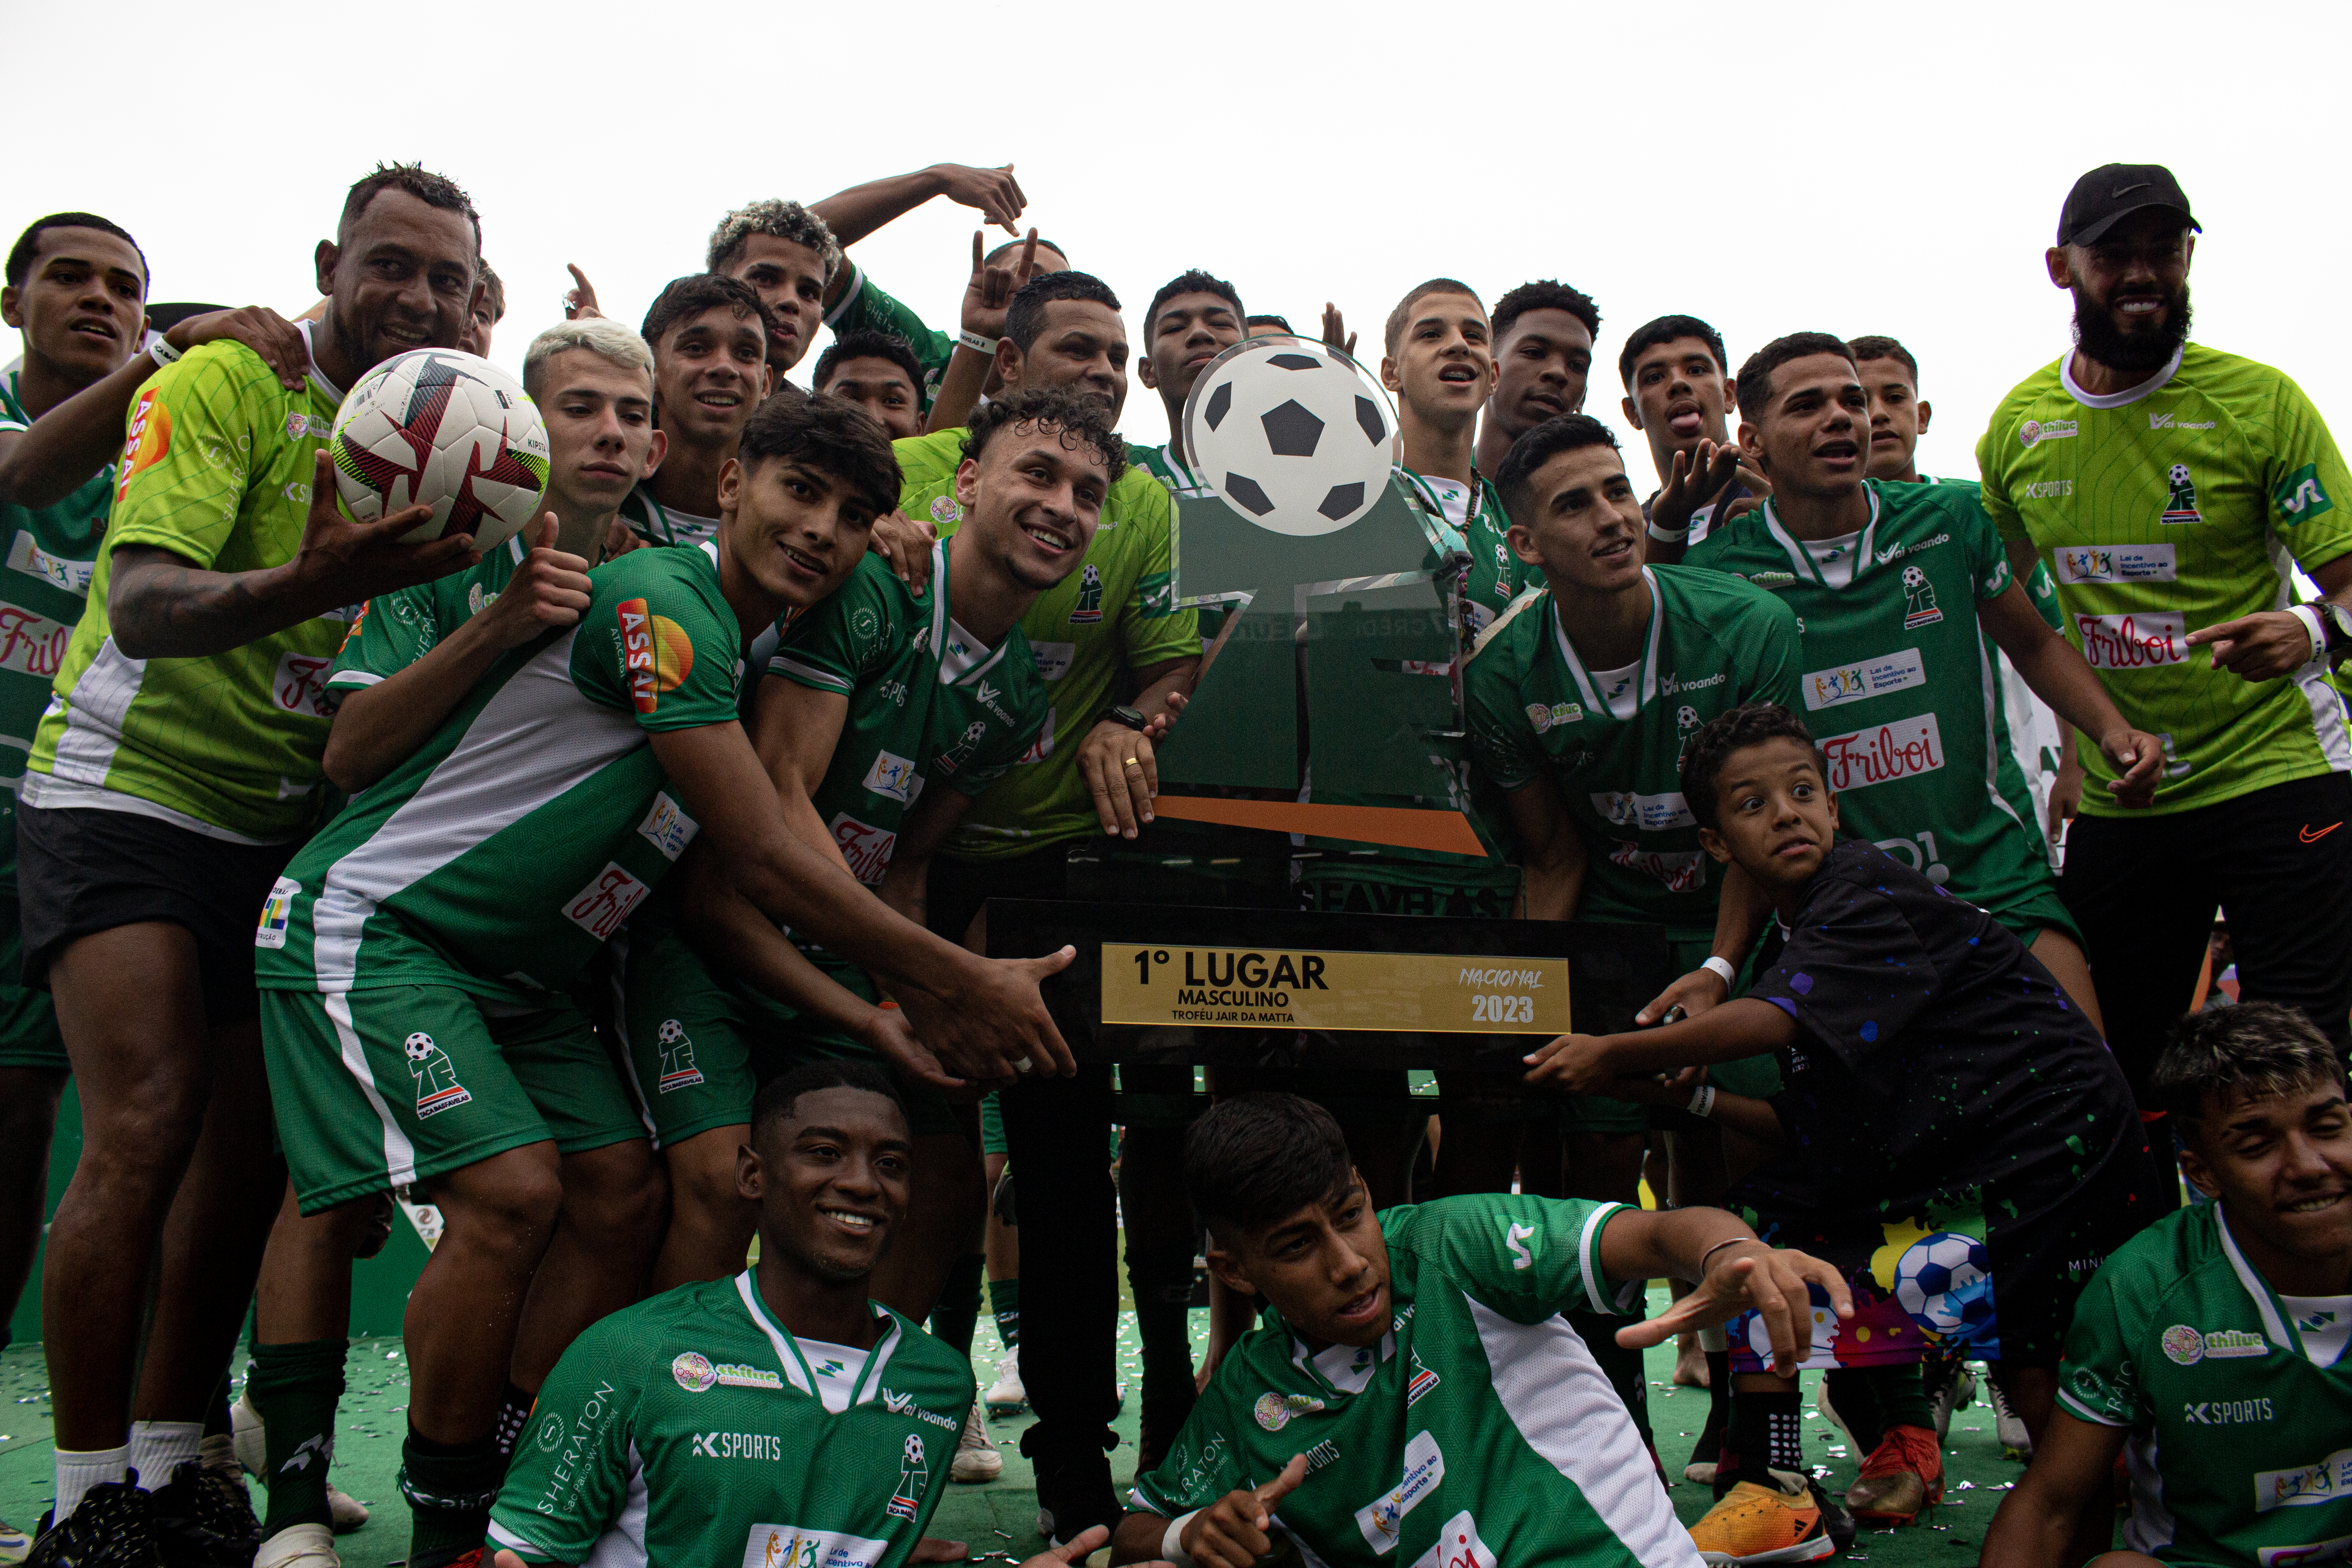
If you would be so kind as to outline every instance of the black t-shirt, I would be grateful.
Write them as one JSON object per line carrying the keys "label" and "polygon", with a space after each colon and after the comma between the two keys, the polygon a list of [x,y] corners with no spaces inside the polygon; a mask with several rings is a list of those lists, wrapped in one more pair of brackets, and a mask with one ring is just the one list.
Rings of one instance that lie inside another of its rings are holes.
{"label": "black t-shirt", "polygon": [[2137,1112],[2123,1076],[2099,1033],[2022,944],[1986,911],[1950,894],[1865,841],[1843,840],[1831,849],[1777,955],[1768,950],[1749,994],[1783,1007],[1806,1034],[1780,1057],[1786,1088],[1775,1102],[1811,1167],[1821,1203],[1886,1212],[1981,1200],[1989,1222],[2021,1220],[2060,1204],[2121,1149],[2137,1148]]}

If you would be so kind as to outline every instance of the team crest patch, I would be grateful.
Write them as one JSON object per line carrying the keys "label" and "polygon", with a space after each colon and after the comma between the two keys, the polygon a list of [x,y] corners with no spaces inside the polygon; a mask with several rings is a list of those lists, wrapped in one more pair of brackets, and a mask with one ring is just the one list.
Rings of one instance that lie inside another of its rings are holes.
{"label": "team crest patch", "polygon": [[910,1521],[915,1519],[919,1504],[928,1487],[929,1478],[925,1443],[921,1436],[909,1434],[904,1441],[901,1477],[885,1510],[893,1516]]}
{"label": "team crest patch", "polygon": [[2021,446],[2030,448],[2043,441],[2073,437],[2078,434],[2078,421],[2069,420],[2026,421],[2018,428]]}
{"label": "team crest patch", "polygon": [[2168,1357],[2178,1364],[2185,1366],[2195,1364],[2203,1359],[2205,1352],[2204,1338],[2194,1329],[2186,1325],[2174,1325],[2164,1332],[2161,1338],[2161,1346]]}
{"label": "team crest patch", "polygon": [[701,1085],[706,1079],[697,1067],[691,1040],[679,1019],[665,1019],[657,1028],[657,1045],[660,1055],[660,1072],[657,1081],[657,1093],[667,1094],[675,1090]]}
{"label": "team crest patch", "polygon": [[2159,521],[2164,525],[2186,525],[2201,521],[2201,514],[2198,509],[2197,489],[2190,468],[2184,463],[2176,463],[2169,468],[2168,474],[2168,499]]}
{"label": "team crest patch", "polygon": [[679,1354],[672,1361],[671,1373],[678,1386],[689,1393],[702,1393],[714,1386],[718,1380],[717,1371],[708,1358],[698,1352],[689,1351]]}
{"label": "team crest patch", "polygon": [[969,762],[987,732],[987,724],[982,721],[975,721],[967,726],[958,742],[953,746],[935,758],[933,766],[941,773],[952,774]]}
{"label": "team crest patch", "polygon": [[473,1098],[458,1080],[453,1061],[428,1033],[414,1032],[404,1042],[403,1052],[416,1085],[415,1113],[419,1121],[470,1102]]}
{"label": "team crest patch", "polygon": [[1103,618],[1102,602],[1104,590],[1099,572],[1094,563],[1088,563],[1083,568],[1076,605],[1068,618],[1071,624],[1098,624]]}
{"label": "team crest patch", "polygon": [[1410,1363],[1411,1375],[1406,1394],[1406,1405],[1409,1408],[1423,1396],[1438,1386],[1442,1380],[1439,1375],[1426,1368],[1415,1350],[1412,1354]]}
{"label": "team crest patch", "polygon": [[1923,569],[1916,565],[1907,565],[1903,569],[1902,579],[1906,599],[1905,627],[1906,631],[1938,623],[1944,618],[1937,605],[1934,585],[1927,578]]}
{"label": "team crest patch", "polygon": [[287,942],[292,901],[301,891],[301,884],[296,879],[281,877],[277,879],[262,907],[254,943],[258,948],[282,949]]}
{"label": "team crest patch", "polygon": [[942,494],[933,498],[929,505],[930,517],[937,522],[952,522],[960,521],[962,514],[961,507],[951,495]]}
{"label": "team crest patch", "polygon": [[1253,1407],[1254,1417],[1261,1427],[1270,1433],[1283,1429],[1295,1415],[1317,1412],[1325,1408],[1323,1402],[1307,1395],[1284,1394],[1269,1390],[1259,1396]]}

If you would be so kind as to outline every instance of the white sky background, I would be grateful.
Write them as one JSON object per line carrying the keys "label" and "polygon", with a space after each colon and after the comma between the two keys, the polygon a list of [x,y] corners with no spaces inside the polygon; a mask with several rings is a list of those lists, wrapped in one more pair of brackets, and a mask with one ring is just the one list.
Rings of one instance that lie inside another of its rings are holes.
{"label": "white sky background", "polygon": [[[365,6],[120,5],[102,32],[140,45],[128,92],[109,100],[89,74],[89,22],[76,10],[9,0],[1,15],[16,153],[0,192],[0,243],[45,211],[85,207],[130,227],[152,260],[154,297],[302,309],[313,300],[311,249],[331,228],[345,186],[379,159],[418,159],[469,188],[510,301],[492,357],[515,370],[532,334],[559,319],[567,260],[585,268],[611,314],[633,323],[664,280],[699,267],[705,236],[724,209],[760,195],[815,199],[850,184],[940,161],[1015,164],[1034,223],[1121,294],[1134,340],[1157,285],[1194,264],[1234,279],[1248,304],[1313,333],[1325,299],[1338,300],[1374,359],[1380,321],[1406,287],[1433,273],[1461,276],[1491,300],[1523,279],[1554,276],[1595,296],[1604,320],[1588,410],[1619,426],[1637,484],[1649,485],[1646,449],[1622,425],[1615,360],[1627,331],[1661,312],[1698,313],[1724,332],[1734,362],[1785,331],[1891,331],[1917,354],[1937,417],[1919,456],[1927,472],[1973,476],[1973,446],[2000,395],[2066,346],[2069,304],[2042,270],[2062,198],[2077,174],[2109,160],[2168,163],[2207,226],[2191,276],[2199,340],[2281,366],[2352,440],[2352,315],[2326,307],[2352,228],[2339,188],[2349,137],[2326,81],[2352,26],[2324,5],[1878,5],[1803,15],[1786,5],[473,5],[443,34]],[[976,215],[939,200],[860,244],[855,257],[936,326],[952,332]],[[1158,398],[1132,386],[1123,426],[1133,439],[1166,438]]]}

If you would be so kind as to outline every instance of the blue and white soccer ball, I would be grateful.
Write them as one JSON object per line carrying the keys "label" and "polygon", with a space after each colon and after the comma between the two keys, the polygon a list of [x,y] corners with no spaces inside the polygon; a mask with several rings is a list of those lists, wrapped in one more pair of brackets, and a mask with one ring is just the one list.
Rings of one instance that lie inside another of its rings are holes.
{"label": "blue and white soccer ball", "polygon": [[1246,340],[1225,351],[1200,373],[1182,417],[1186,445],[1198,476],[1234,509],[1272,532],[1306,538],[1344,530],[1369,510],[1389,485],[1396,420],[1385,394],[1346,355],[1318,342],[1279,336]]}
{"label": "blue and white soccer ball", "polygon": [[1898,1259],[1894,1278],[1897,1302],[1922,1327],[1943,1336],[1974,1340],[1990,1331],[1994,1325],[1994,1299],[1989,1255],[1982,1240],[1955,1233],[1936,1231],[1914,1242]]}

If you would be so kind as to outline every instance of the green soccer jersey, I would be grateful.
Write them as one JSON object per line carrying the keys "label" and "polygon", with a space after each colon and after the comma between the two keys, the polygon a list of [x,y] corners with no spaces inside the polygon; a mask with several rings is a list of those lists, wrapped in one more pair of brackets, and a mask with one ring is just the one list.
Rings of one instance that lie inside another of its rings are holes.
{"label": "green soccer jersey", "polygon": [[592,600],[579,622],[502,656],[424,746],[363,793],[297,856],[265,903],[257,933],[257,984],[269,989],[341,993],[394,984],[454,985],[487,1002],[541,1006],[569,984],[691,841],[698,826],[668,792],[647,733],[734,721],[743,665],[741,627],[721,595],[714,546],[633,551],[591,572]]}
{"label": "green soccer jersey", "polygon": [[1127,449],[1129,465],[1146,470],[1177,499],[1212,497],[1215,491],[1196,475],[1186,461],[1173,451],[1172,444],[1155,447],[1129,443]]}
{"label": "green soccer jersey", "polygon": [[1810,542],[1793,537],[1772,500],[1709,534],[1685,559],[1686,565],[1728,573],[1773,592],[1796,616],[1805,668],[1799,684],[1804,715],[1827,761],[1827,781],[1839,795],[1842,832],[1868,838],[1953,893],[1999,914],[2054,894],[2054,880],[2033,802],[2012,754],[2000,683],[1976,608],[2006,592],[2013,580],[2006,554],[1971,486],[1866,482],[1870,520],[1856,534]]}
{"label": "green soccer jersey", "polygon": [[2228,1228],[2223,1204],[2210,1203],[2176,1210],[2113,1252],[2082,1294],[2066,1340],[2058,1395],[2061,1408],[2083,1421],[2133,1429],[2126,1452],[2133,1477],[2133,1513],[2125,1529],[2125,1546],[2171,1563],[2289,1565],[2345,1560],[2352,1542],[2352,1359],[2343,1357],[2340,1331],[2323,1346],[2319,1322],[2305,1321],[2249,1263]]}
{"label": "green soccer jersey", "polygon": [[1562,1310],[1620,1313],[1632,1290],[1602,1277],[1600,1239],[1620,1205],[1480,1194],[1382,1211],[1393,1294],[1391,1329],[1375,1346],[1311,1348],[1275,1312],[1232,1350],[1193,1409],[1160,1468],[1137,1480],[1133,1505],[1170,1518],[1205,1508],[1231,1491],[1271,1481],[1294,1456],[1307,1456],[1308,1478],[1276,1507],[1274,1521],[1307,1563],[1342,1568],[1535,1568],[1541,1563],[1697,1568],[1698,1552],[1677,1520],[1624,1406]]}
{"label": "green soccer jersey", "polygon": [[940,1500],[975,1385],[969,1362],[912,1321],[870,1302],[880,1337],[867,1351],[796,1338],[775,1321],[750,1270],[730,1279],[688,1284],[611,1315],[581,1332],[548,1377],[491,1515],[489,1542],[531,1562],[662,1568],[896,1568],[906,1562]]}
{"label": "green soccer jersey", "polygon": [[432,650],[445,636],[493,604],[529,553],[520,533],[489,552],[471,569],[379,596],[362,608],[331,668],[326,680],[327,700],[338,707],[344,697],[400,672]]}
{"label": "green soccer jersey", "polygon": [[1441,548],[1469,556],[1470,567],[1463,586],[1465,617],[1462,629],[1466,655],[1477,638],[1521,594],[1543,585],[1539,569],[1520,561],[1510,550],[1506,536],[1510,521],[1490,480],[1474,474],[1475,487],[1457,480],[1423,476],[1400,465],[1394,468],[1402,489],[1424,519]]}
{"label": "green soccer jersey", "polygon": [[[1092,798],[1077,766],[1077,746],[1115,701],[1128,675],[1171,660],[1199,657],[1198,617],[1172,602],[1170,494],[1150,473],[1130,468],[1112,486],[1081,567],[1039,597],[1019,623],[1048,691],[1045,725],[1011,773],[977,800],[950,846],[951,854],[969,859],[1004,858],[1102,831]],[[963,514],[952,493],[966,429],[958,427],[894,443],[902,471],[902,510],[910,517],[929,517],[941,537],[952,535]]]}
{"label": "green soccer jersey", "polygon": [[1678,779],[1681,754],[1704,722],[1745,702],[1768,701],[1800,708],[1801,658],[1796,616],[1766,589],[1720,573],[1687,566],[1643,567],[1653,608],[1641,658],[1620,671],[1590,671],[1571,643],[1549,591],[1520,599],[1488,632],[1466,667],[1464,686],[1468,733],[1474,761],[1505,792],[1526,787],[1540,775],[1551,778],[1587,847],[1589,864],[1577,918],[1614,922],[1663,922],[1675,941],[1703,941],[1713,932],[1722,871],[1702,848]]}
{"label": "green soccer jersey", "polygon": [[949,334],[932,330],[912,310],[877,285],[852,261],[850,280],[842,298],[824,318],[838,337],[865,328],[896,335],[906,341],[923,370],[921,394],[926,410],[937,397],[940,382],[955,349],[956,340]]}
{"label": "green soccer jersey", "polygon": [[113,552],[126,545],[160,549],[210,570],[233,574],[283,565],[297,553],[308,515],[315,453],[325,445],[341,394],[312,367],[305,388],[289,392],[257,355],[239,343],[222,342],[202,345],[148,380],[131,408],[110,521],[90,579],[87,608],[69,644],[31,755],[24,799],[44,809],[97,804],[163,817],[201,833],[252,842],[282,842],[297,837],[311,823],[320,800],[320,759],[329,726],[324,679],[346,631],[346,613],[318,616],[221,653],[194,658],[130,658],[114,642],[106,606]]}
{"label": "green soccer jersey", "polygon": [[[110,464],[65,498],[41,509],[0,502],[0,531],[6,539],[5,574],[0,574],[0,898],[15,894],[15,798],[53,686],[86,605],[95,560],[104,535],[114,489],[115,468]],[[27,430],[33,421],[17,398],[16,374],[0,375],[0,433]]]}
{"label": "green soccer jersey", "polygon": [[955,621],[949,603],[948,560],[952,542],[934,543],[929,586],[918,595],[877,556],[866,555],[835,594],[792,621],[766,668],[769,674],[849,699],[848,711],[826,773],[811,798],[855,876],[870,886],[881,881],[903,823],[928,784],[935,783],[967,795],[979,795],[1003,778],[1034,742],[1048,710],[1045,684],[1018,626],[990,649]]}
{"label": "green soccer jersey", "polygon": [[[2000,405],[1978,448],[1985,508],[2005,541],[2031,542],[2053,569],[2067,637],[2078,646],[2130,724],[2163,737],[2168,763],[2153,810],[2160,815],[2198,808],[2288,780],[2352,768],[2352,745],[2339,707],[2326,693],[2326,661],[2315,659],[2286,679],[2252,683],[2221,669],[2184,639],[2200,628],[2292,603],[2292,564],[2312,571],[2352,550],[2352,512],[2336,508],[2335,496],[2352,494],[2352,476],[2315,408],[2287,376],[2256,363],[2193,344],[2146,384],[2113,396],[2083,393],[2063,358],[2021,382]],[[2076,750],[2088,776],[2080,809],[2091,816],[2122,814],[2105,785],[2116,775],[2103,752],[2081,736]]]}
{"label": "green soccer jersey", "polygon": [[642,483],[633,489],[618,510],[621,518],[639,539],[655,545],[699,544],[714,537],[721,519],[665,508]]}

